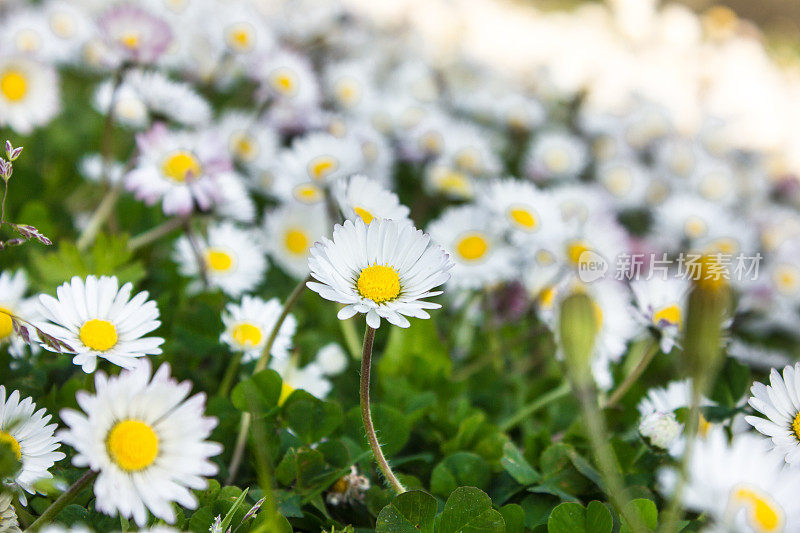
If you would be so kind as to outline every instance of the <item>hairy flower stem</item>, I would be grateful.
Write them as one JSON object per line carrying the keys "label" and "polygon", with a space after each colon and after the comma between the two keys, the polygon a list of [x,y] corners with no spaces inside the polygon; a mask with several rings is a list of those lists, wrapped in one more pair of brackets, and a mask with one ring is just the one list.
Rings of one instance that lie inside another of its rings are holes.
{"label": "hairy flower stem", "polygon": [[89,470],[74,483],[35,520],[30,526],[27,531],[35,532],[52,521],[75,497],[94,481],[99,472]]}
{"label": "hairy flower stem", "polygon": [[[271,349],[277,337],[281,327],[292,309],[299,299],[306,287],[306,283],[312,279],[310,275],[300,282],[293,290],[287,299],[284,305],[281,313],[276,321],[259,358],[255,365],[253,373],[257,373],[265,369],[269,362]],[[252,421],[252,416],[248,413],[243,413],[241,419],[239,432],[232,456],[230,465],[228,470],[229,474],[226,483],[230,485],[234,481],[242,462],[247,437]]]}
{"label": "hairy flower stem", "polygon": [[629,496],[619,472],[618,464],[609,440],[602,414],[597,403],[596,396],[592,386],[582,385],[573,382],[574,391],[583,412],[590,443],[597,461],[603,480],[605,492],[622,517],[626,520],[632,533],[640,533],[648,531],[639,515],[631,504]]}
{"label": "hairy flower stem", "polygon": [[612,408],[619,402],[647,368],[655,356],[659,351],[659,345],[657,340],[652,338],[646,352],[635,368],[630,373],[613,393],[609,397],[606,402],[601,406],[604,408]]}
{"label": "hairy flower stem", "polygon": [[390,467],[382,451],[376,435],[371,415],[369,394],[371,362],[375,329],[367,325],[365,333],[362,356],[360,387],[360,402],[362,418],[367,438],[375,460],[385,478],[396,493],[401,494],[406,491],[404,487],[396,477]]}

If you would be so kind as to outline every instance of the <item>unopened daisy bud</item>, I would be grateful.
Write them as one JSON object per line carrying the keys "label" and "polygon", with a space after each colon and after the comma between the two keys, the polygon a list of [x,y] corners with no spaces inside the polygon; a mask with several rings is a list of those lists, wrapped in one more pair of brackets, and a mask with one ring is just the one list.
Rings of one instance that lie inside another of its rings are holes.
{"label": "unopened daisy bud", "polygon": [[10,141],[6,140],[5,147],[6,154],[9,160],[12,162],[14,161],[21,155],[23,148],[22,146],[15,148],[11,145]]}
{"label": "unopened daisy bud", "polygon": [[638,429],[641,436],[647,440],[651,445],[665,450],[669,449],[676,440],[680,437],[682,430],[682,426],[672,412],[653,412],[646,416],[640,421]]}
{"label": "unopened daisy bud", "polygon": [[721,331],[729,301],[729,292],[727,286],[710,286],[704,283],[697,283],[689,296],[683,355],[685,365],[689,375],[694,379],[701,392],[705,390],[705,386],[709,384],[715,375],[721,360]]}
{"label": "unopened daisy bud", "polygon": [[10,178],[12,170],[12,166],[9,162],[2,158],[0,158],[0,175],[6,182]]}
{"label": "unopened daisy bud", "polygon": [[561,305],[559,325],[560,342],[565,358],[567,369],[572,380],[579,386],[586,386],[591,379],[590,360],[598,327],[596,313],[596,305],[589,296],[583,293],[574,293],[566,298]]}

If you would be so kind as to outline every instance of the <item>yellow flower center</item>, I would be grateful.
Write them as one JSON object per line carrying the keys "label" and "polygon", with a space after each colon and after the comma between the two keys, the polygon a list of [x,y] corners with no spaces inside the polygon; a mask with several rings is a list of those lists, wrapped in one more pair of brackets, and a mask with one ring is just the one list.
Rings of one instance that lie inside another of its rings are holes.
{"label": "yellow flower center", "polygon": [[16,456],[17,460],[21,460],[22,456],[21,446],[14,436],[7,432],[0,430],[0,443],[6,443],[10,445],[11,449]]}
{"label": "yellow flower center", "polygon": [[5,71],[0,77],[0,91],[7,100],[14,102],[18,102],[24,99],[28,92],[28,82],[26,76],[18,70],[11,69]]}
{"label": "yellow flower center", "polygon": [[225,272],[231,270],[234,262],[233,257],[231,254],[223,250],[216,248],[209,248],[205,254],[206,264],[209,269],[216,272]]}
{"label": "yellow flower center", "polygon": [[557,149],[552,149],[547,152],[544,157],[544,162],[548,170],[557,173],[562,173],[568,170],[570,161],[568,152],[564,149],[559,148]]}
{"label": "yellow flower center", "polygon": [[69,14],[65,13],[54,13],[50,19],[50,26],[53,32],[60,38],[68,38],[75,34],[75,22]]}
{"label": "yellow flower center", "polygon": [[162,164],[162,171],[165,176],[177,182],[184,182],[201,174],[201,166],[199,161],[192,153],[182,150],[178,150],[166,157]]}
{"label": "yellow flower center", "polygon": [[359,275],[357,282],[357,290],[362,297],[367,298],[378,304],[397,298],[400,292],[400,280],[398,272],[392,267],[387,265],[379,265],[375,264],[364,268]]}
{"label": "yellow flower center", "polygon": [[295,388],[290,385],[284,380],[282,383],[281,391],[278,402],[278,406],[283,405],[290,395],[294,392]]}
{"label": "yellow flower center", "polygon": [[79,331],[79,336],[84,345],[94,350],[102,352],[109,350],[117,343],[118,337],[115,325],[108,321],[100,319],[90,319],[83,324]]}
{"label": "yellow flower center", "polygon": [[680,325],[682,321],[682,312],[679,306],[675,304],[661,308],[653,314],[653,323],[657,326],[666,323],[669,325]]}
{"label": "yellow flower center", "polygon": [[243,347],[250,347],[258,345],[261,341],[263,336],[260,328],[252,323],[244,322],[235,326],[231,335],[236,343]]}
{"label": "yellow flower center", "polygon": [[710,430],[713,426],[711,422],[710,422],[704,417],[702,413],[699,414],[698,427],[698,435],[703,438],[707,436]]}
{"label": "yellow flower center", "polygon": [[443,141],[441,135],[436,132],[429,132],[423,135],[420,141],[422,146],[428,153],[439,154],[442,150]]}
{"label": "yellow flower center", "polygon": [[0,307],[0,340],[4,339],[11,335],[13,331],[13,322],[11,316],[12,312],[7,309]]}
{"label": "yellow flower center", "polygon": [[232,135],[230,143],[230,150],[240,161],[252,161],[256,156],[258,152],[257,144],[253,138],[246,132],[242,131]]}
{"label": "yellow flower center", "polygon": [[345,477],[341,477],[330,487],[329,491],[333,493],[342,494],[346,492],[349,487],[349,483]]}
{"label": "yellow flower center", "polygon": [[125,47],[131,50],[135,50],[138,49],[141,43],[141,39],[140,35],[136,32],[131,31],[123,34],[119,37],[119,42]]}
{"label": "yellow flower center", "polygon": [[321,189],[312,183],[297,185],[293,191],[296,199],[301,202],[308,204],[312,203],[316,203],[320,201],[322,197]]}
{"label": "yellow flower center", "polygon": [[698,217],[694,216],[689,216],[685,222],[684,227],[684,233],[689,237],[693,239],[699,238],[705,235],[707,231],[707,226],[705,222]]}
{"label": "yellow flower center", "polygon": [[313,158],[308,165],[308,171],[309,175],[313,180],[318,181],[324,180],[326,176],[333,172],[338,168],[339,164],[337,160],[333,157],[324,155]]}
{"label": "yellow flower center", "polygon": [[353,80],[341,80],[337,85],[336,92],[337,97],[342,104],[349,106],[356,102],[359,98],[361,92],[357,83]]}
{"label": "yellow flower center", "polygon": [[112,460],[122,469],[128,472],[134,472],[142,470],[152,465],[158,455],[159,445],[159,438],[151,426],[144,422],[137,420],[129,419],[117,423],[108,434],[106,442],[107,451]]}
{"label": "yellow flower center", "polygon": [[800,413],[798,413],[795,417],[792,424],[792,429],[794,433],[798,440],[800,440]]}
{"label": "yellow flower center", "polygon": [[776,268],[773,274],[773,280],[778,290],[784,294],[790,294],[796,292],[800,284],[800,275],[798,275],[798,268],[792,265],[784,264]]}
{"label": "yellow flower center", "polygon": [[632,186],[632,176],[630,170],[623,167],[622,167],[611,170],[605,180],[607,189],[616,196],[622,196],[630,190]]}
{"label": "yellow flower center", "polygon": [[756,533],[768,533],[782,531],[785,522],[783,510],[769,495],[756,488],[740,485],[733,488],[730,496],[729,503],[731,510],[735,512],[743,508],[746,509],[748,523]]}
{"label": "yellow flower center", "polygon": [[574,241],[568,245],[567,250],[567,255],[570,261],[575,265],[580,265],[582,261],[586,261],[587,258],[581,259],[584,253],[592,251],[588,244],[582,241]]}
{"label": "yellow flower center", "polygon": [[538,296],[538,301],[540,306],[547,309],[551,308],[555,300],[556,292],[555,287],[544,287],[540,292]]}
{"label": "yellow flower center", "polygon": [[474,149],[467,148],[460,151],[454,158],[456,164],[459,168],[469,172],[476,172],[479,168],[480,154]]}
{"label": "yellow flower center", "polygon": [[28,29],[29,30],[23,30],[17,33],[15,41],[18,49],[23,52],[36,52],[41,48],[42,40],[40,36],[36,31]]}
{"label": "yellow flower center", "polygon": [[297,91],[294,73],[290,70],[286,68],[280,68],[273,72],[270,78],[271,84],[274,89],[280,93],[286,95],[291,95]]}
{"label": "yellow flower center", "polygon": [[373,215],[367,210],[360,207],[354,207],[355,212],[366,224],[370,224],[370,222],[374,219],[374,215]]}
{"label": "yellow flower center", "polygon": [[300,229],[292,228],[285,232],[285,248],[291,253],[297,255],[306,255],[310,242],[307,233]]}
{"label": "yellow flower center", "polygon": [[485,256],[489,248],[489,244],[486,238],[481,233],[471,233],[461,238],[456,246],[456,251],[462,259],[469,261],[475,261],[480,259]]}
{"label": "yellow flower center", "polygon": [[508,215],[515,224],[525,229],[531,230],[538,226],[538,221],[532,212],[528,209],[521,207],[517,207],[509,209]]}
{"label": "yellow flower center", "polygon": [[254,43],[252,27],[246,23],[240,23],[231,27],[227,33],[227,43],[235,52],[245,52],[252,49]]}
{"label": "yellow flower center", "polygon": [[470,192],[470,183],[466,176],[462,173],[448,168],[443,168],[437,172],[436,182],[440,190],[447,193],[467,196]]}

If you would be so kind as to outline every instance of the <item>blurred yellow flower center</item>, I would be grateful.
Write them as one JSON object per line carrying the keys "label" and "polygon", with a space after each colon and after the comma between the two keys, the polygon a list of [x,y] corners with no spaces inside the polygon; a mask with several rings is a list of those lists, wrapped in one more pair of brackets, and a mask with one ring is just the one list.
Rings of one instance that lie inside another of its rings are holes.
{"label": "blurred yellow flower center", "polygon": [[338,161],[334,157],[328,156],[317,156],[308,164],[308,170],[309,174],[314,180],[319,181],[323,180],[329,174],[337,169],[339,165]]}
{"label": "blurred yellow flower center", "polygon": [[792,424],[792,429],[796,437],[800,440],[800,413],[798,413],[795,417]]}
{"label": "blurred yellow flower center", "polygon": [[28,81],[24,74],[17,70],[11,69],[4,71],[0,77],[0,91],[6,99],[13,102],[17,102],[25,98],[28,91]]}
{"label": "blurred yellow flower center", "polygon": [[227,34],[227,43],[234,51],[241,52],[248,51],[253,48],[253,29],[248,23],[239,23],[230,28]]}
{"label": "blurred yellow flower center", "polygon": [[30,30],[21,30],[16,37],[16,45],[19,50],[25,52],[33,52],[38,51],[41,47],[42,43],[40,35],[36,31]]}
{"label": "blurred yellow flower center", "polygon": [[341,494],[345,493],[348,489],[350,485],[345,477],[341,477],[330,487],[329,491],[333,493]]}
{"label": "blurred yellow flower center", "polygon": [[606,182],[607,189],[613,194],[617,196],[622,196],[630,190],[632,186],[632,176],[630,170],[624,167],[622,168],[617,168],[612,170],[607,177]]}
{"label": "blurred yellow flower center", "polygon": [[21,447],[19,443],[14,436],[7,432],[0,430],[0,443],[6,443],[10,445],[11,449],[16,456],[17,460],[21,460]]}
{"label": "blurred yellow flower center", "polygon": [[434,179],[436,184],[440,190],[446,193],[467,196],[470,194],[470,183],[467,177],[462,173],[448,167],[437,167],[435,170]]}
{"label": "blurred yellow flower center", "polygon": [[113,347],[118,341],[117,331],[115,325],[106,320],[98,319],[90,319],[83,324],[79,331],[79,336],[84,345],[96,351],[106,351]]}
{"label": "blurred yellow flower center", "polygon": [[480,157],[476,150],[467,148],[468,149],[461,150],[455,157],[456,166],[466,171],[477,171],[479,165]]}
{"label": "blurred yellow flower center", "polygon": [[433,132],[427,132],[421,139],[421,143],[423,148],[428,152],[436,154],[440,152],[442,147],[443,142],[440,134]]}
{"label": "blurred yellow flower center", "polygon": [[294,190],[294,195],[297,200],[304,203],[316,203],[321,199],[322,193],[319,187],[311,183],[298,185]]}
{"label": "blurred yellow flower center", "polygon": [[565,149],[558,148],[560,149],[550,149],[544,157],[544,162],[548,170],[558,173],[565,172],[569,167],[570,160],[569,155]]}
{"label": "blurred yellow flower center", "polygon": [[516,208],[511,208],[508,214],[512,221],[518,225],[526,229],[533,229],[538,226],[538,222],[532,212],[525,208],[518,207]]}
{"label": "blurred yellow flower center", "polygon": [[257,145],[253,138],[246,132],[238,132],[232,136],[230,144],[230,149],[237,158],[243,161],[252,161],[258,153]]}
{"label": "blurred yellow flower center", "polygon": [[701,414],[699,414],[698,427],[698,435],[702,437],[707,437],[708,433],[713,426],[711,422],[710,422]]}
{"label": "blurred yellow flower center", "polygon": [[473,261],[478,260],[485,256],[489,248],[488,240],[482,234],[476,233],[472,233],[460,239],[456,246],[456,250],[460,257],[468,261]]}
{"label": "blurred yellow flower center", "polygon": [[567,255],[571,262],[576,265],[580,265],[582,261],[587,261],[585,256],[582,260],[581,258],[585,252],[591,252],[591,248],[585,242],[581,241],[574,241],[568,245],[567,250]]}
{"label": "blurred yellow flower center", "polygon": [[659,325],[665,322],[671,325],[680,325],[682,321],[682,313],[680,307],[674,304],[663,308],[656,311],[653,316],[653,322],[655,325]]}
{"label": "blurred yellow flower center", "polygon": [[225,272],[230,270],[233,265],[233,258],[231,254],[225,251],[215,248],[209,248],[205,254],[206,263],[209,269],[216,272]]}
{"label": "blurred yellow flower center", "polygon": [[283,381],[279,398],[278,403],[279,406],[283,405],[290,395],[294,392],[295,388],[288,384],[287,382]]}
{"label": "blurred yellow flower center", "polygon": [[707,230],[707,226],[705,222],[698,217],[694,216],[689,216],[684,225],[684,233],[689,237],[693,239],[699,238],[705,235]]}
{"label": "blurred yellow flower center", "polygon": [[309,247],[310,241],[307,234],[301,229],[292,228],[287,231],[285,235],[285,245],[288,251],[296,255],[305,255]]}
{"label": "blurred yellow flower center", "polygon": [[555,300],[556,292],[555,287],[546,287],[540,291],[538,298],[539,304],[541,307],[548,308],[552,307]]}
{"label": "blurred yellow flower center", "polygon": [[65,13],[55,13],[50,20],[50,27],[57,36],[63,38],[68,38],[75,34],[75,22],[71,16]]}
{"label": "blurred yellow flower center", "polygon": [[274,71],[271,77],[271,83],[274,89],[282,94],[289,95],[296,91],[296,86],[294,74],[289,69],[281,68]]}
{"label": "blurred yellow flower center", "polygon": [[784,294],[788,294],[796,292],[800,283],[800,277],[796,266],[785,264],[776,268],[773,274],[773,280],[778,290]]}
{"label": "blurred yellow flower center", "polygon": [[728,287],[728,272],[727,267],[718,260],[718,258],[712,255],[704,255],[698,259],[699,269],[695,281],[698,286],[705,290],[712,291],[718,291]]}
{"label": "blurred yellow flower center", "polygon": [[262,333],[260,328],[251,323],[244,322],[235,326],[231,335],[236,343],[244,347],[250,346],[250,347],[258,345],[262,339]]}
{"label": "blurred yellow flower center", "polygon": [[135,32],[129,32],[120,36],[119,41],[122,45],[129,49],[134,50],[139,48],[141,39],[139,34]]}
{"label": "blurred yellow flower center", "polygon": [[360,207],[354,207],[355,214],[356,213],[367,225],[374,219],[374,215],[373,215],[367,210]]}
{"label": "blurred yellow flower center", "polygon": [[357,290],[362,297],[367,298],[379,304],[397,298],[400,292],[400,281],[398,272],[392,267],[387,265],[379,265],[375,264],[364,268],[359,275],[357,282]]}
{"label": "blurred yellow flower center", "polygon": [[159,445],[159,439],[152,427],[146,423],[138,420],[129,419],[117,423],[108,434],[106,444],[108,452],[112,460],[122,469],[129,472],[139,471],[152,465],[158,455]]}
{"label": "blurred yellow flower center", "polygon": [[360,95],[360,88],[356,82],[350,79],[341,81],[337,84],[336,93],[338,98],[344,105],[351,105],[357,101]]}
{"label": "blurred yellow flower center", "polygon": [[11,316],[11,312],[7,309],[0,307],[0,339],[3,339],[9,336],[13,331],[13,322]]}
{"label": "blurred yellow flower center", "polygon": [[756,533],[767,533],[783,531],[784,521],[783,510],[769,495],[753,487],[744,486],[740,485],[732,489],[729,503],[735,511],[744,508],[747,512],[747,521]]}
{"label": "blurred yellow flower center", "polygon": [[189,179],[199,176],[201,173],[201,165],[197,158],[191,153],[187,151],[179,150],[166,157],[162,164],[162,171],[165,176],[177,182],[184,182]]}

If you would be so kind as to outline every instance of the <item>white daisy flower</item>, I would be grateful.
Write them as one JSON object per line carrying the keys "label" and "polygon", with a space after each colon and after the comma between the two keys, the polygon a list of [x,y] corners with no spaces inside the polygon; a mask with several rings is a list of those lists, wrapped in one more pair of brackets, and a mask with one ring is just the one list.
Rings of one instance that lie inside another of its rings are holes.
{"label": "white daisy flower", "polygon": [[368,225],[373,219],[388,219],[411,222],[408,218],[409,209],[400,203],[396,194],[383,188],[377,181],[362,175],[355,175],[348,178],[339,180],[333,184],[333,194],[345,218],[352,219],[359,217]]}
{"label": "white daisy flower", "polygon": [[5,53],[18,54],[47,63],[51,63],[64,59],[64,54],[67,50],[60,48],[61,44],[50,29],[44,14],[41,10],[27,9],[22,9],[12,12],[4,18],[4,31],[0,39],[0,46]]}
{"label": "white daisy flower", "polygon": [[255,173],[266,169],[275,157],[278,150],[280,140],[274,128],[262,121],[258,121],[256,115],[238,111],[229,111],[222,116],[216,126],[222,140],[226,145],[232,159],[243,165],[249,170]]}
{"label": "white daisy flower", "polygon": [[502,228],[510,233],[511,240],[520,245],[529,245],[533,242],[548,244],[561,238],[561,229],[563,225],[560,213],[550,195],[537,189],[533,184],[512,179],[493,180],[478,197],[478,202],[485,206],[500,222]]}
{"label": "white daisy flower", "polygon": [[10,482],[13,487],[19,487],[18,498],[23,504],[27,504],[24,492],[35,494],[34,484],[38,481],[53,478],[49,471],[54,463],[64,458],[65,454],[58,451],[61,439],[53,436],[58,424],[48,424],[51,418],[44,408],[36,410],[36,405],[30,397],[20,401],[20,393],[16,390],[7,396],[5,387],[0,384],[0,441],[9,444],[21,463],[21,469]]}
{"label": "white daisy flower", "polygon": [[449,198],[459,200],[470,200],[474,198],[476,186],[475,179],[472,175],[457,168],[451,164],[444,158],[440,158],[426,165],[424,173],[424,186],[427,192],[434,194],[441,194]]}
{"label": "white daisy flower", "polygon": [[442,247],[432,244],[430,236],[408,224],[385,219],[373,221],[368,227],[361,219],[345,221],[344,225],[335,227],[332,240],[325,238],[315,244],[309,262],[312,277],[317,281],[308,281],[307,286],[328,300],[345,304],[337,316],[344,321],[358,313],[365,313],[368,327],[379,328],[381,317],[400,328],[411,325],[406,317],[430,318],[425,309],[436,309],[442,305],[424,300],[443,292],[431,290],[447,281],[452,263]]}
{"label": "white daisy flower", "polygon": [[12,494],[4,492],[0,494],[0,533],[21,533],[15,510],[12,504]]}
{"label": "white daisy flower", "polygon": [[[684,430],[684,424],[676,420],[675,412],[681,409],[686,409],[690,407],[693,393],[691,379],[679,381],[672,381],[664,387],[656,387],[649,389],[645,397],[641,399],[637,406],[640,415],[639,430],[643,437],[649,440],[651,444],[665,450],[674,457],[678,457],[682,455],[686,445],[686,440],[683,434]],[[706,436],[713,427],[700,413],[698,433],[701,437]],[[700,407],[715,405],[712,401],[704,397],[700,399]]]}
{"label": "white daisy flower", "polygon": [[142,7],[130,4],[114,5],[101,15],[98,21],[99,28],[110,55],[106,60],[110,63],[117,64],[127,61],[138,63],[153,63],[164,53],[173,39],[173,35],[169,25],[162,19]]}
{"label": "white daisy flower", "polygon": [[502,163],[496,154],[497,150],[490,144],[491,132],[469,123],[459,121],[451,124],[447,129],[445,135],[443,155],[450,161],[454,167],[473,176],[490,175],[498,174],[502,167]]}
{"label": "white daisy flower", "polygon": [[213,9],[214,17],[206,20],[214,47],[223,54],[228,54],[238,59],[246,57],[262,57],[270,52],[275,45],[275,39],[263,17],[252,4],[245,2],[235,2],[227,6],[224,10]]}
{"label": "white daisy flower", "polygon": [[58,58],[63,61],[74,62],[78,60],[82,49],[93,33],[93,23],[88,13],[83,9],[66,0],[52,0],[44,3],[43,10],[49,27],[59,44]]}
{"label": "white daisy flower", "polygon": [[314,183],[320,185],[333,182],[339,178],[347,177],[363,169],[363,161],[360,146],[356,140],[350,137],[339,138],[327,133],[316,132],[296,139],[290,149],[286,150],[281,154],[279,164],[283,173],[297,177],[299,181]]}
{"label": "white daisy flower", "polygon": [[610,194],[616,206],[620,208],[639,208],[645,203],[650,183],[649,170],[644,167],[631,157],[618,157],[603,162],[596,168],[596,179]]}
{"label": "white daisy flower", "polygon": [[21,134],[28,134],[36,127],[47,123],[60,111],[59,78],[53,67],[23,57],[5,56],[0,59],[0,126],[7,126]]}
{"label": "white daisy flower", "polygon": [[[225,343],[234,351],[244,352],[243,362],[255,360],[261,355],[271,332],[282,311],[282,304],[276,297],[266,302],[260,298],[245,295],[240,304],[228,303],[222,315],[222,319],[225,329],[220,337],[220,341]],[[292,338],[296,330],[297,322],[294,316],[289,314],[284,321],[272,346],[270,354],[273,358],[284,359],[288,357],[292,344]]]}
{"label": "white daisy flower", "polygon": [[322,205],[315,205],[307,206],[293,201],[272,211],[265,216],[264,227],[265,232],[264,239],[265,247],[272,259],[287,273],[298,279],[302,279],[308,275],[308,260],[312,245],[322,237],[328,235],[330,227],[325,209]]}
{"label": "white daisy flower", "polygon": [[633,280],[630,285],[634,296],[636,316],[644,326],[657,329],[661,337],[660,348],[664,353],[669,353],[676,344],[683,325],[683,320],[685,316],[686,301],[690,286],[688,280],[671,277],[662,278],[654,277],[646,280],[642,279]]}
{"label": "white daisy flower", "polygon": [[468,205],[448,209],[436,220],[431,223],[428,229],[432,239],[447,250],[455,264],[449,284],[459,288],[475,289],[510,279],[514,275],[513,251],[492,228],[490,211],[477,206]]}
{"label": "white daisy flower", "polygon": [[163,353],[160,347],[164,338],[144,336],[160,326],[159,311],[155,301],[148,299],[148,291],[142,291],[131,297],[133,285],[127,282],[120,288],[116,276],[89,276],[84,280],[76,276],[56,289],[56,298],[43,294],[39,296],[39,311],[46,322],[36,325],[45,332],[71,347],[74,351],[73,364],[80,365],[85,373],[95,372],[98,357],[124,368],[134,367],[137,358]]}
{"label": "white daisy flower", "polygon": [[328,98],[334,102],[338,108],[348,112],[364,112],[369,106],[374,94],[372,65],[364,61],[351,61],[336,63],[326,67],[324,76],[325,86]]}
{"label": "white daisy flower", "polygon": [[343,348],[337,343],[333,342],[326,345],[319,349],[315,358],[315,362],[321,367],[324,374],[331,376],[340,374],[347,368],[349,359]]}
{"label": "white daisy flower", "polygon": [[297,108],[317,107],[320,98],[318,81],[315,76],[313,68],[308,59],[296,53],[287,51],[280,51],[271,55],[268,60],[258,64],[257,68],[251,73],[261,84],[261,89],[264,95],[275,99],[282,105],[287,105]]}
{"label": "white daisy flower", "polygon": [[[27,344],[21,337],[14,332],[11,314],[34,324],[40,317],[37,308],[35,297],[25,298],[28,287],[27,278],[24,271],[20,270],[13,273],[6,271],[0,272],[0,345],[9,342],[9,353],[15,357],[22,357],[25,352],[24,348]],[[27,329],[31,339],[35,339],[35,332],[28,326]],[[38,345],[30,345],[33,351],[38,353]]]}
{"label": "white daisy flower", "polygon": [[270,361],[269,367],[277,372],[282,377],[282,388],[279,400],[279,405],[283,404],[295,390],[301,389],[320,399],[324,399],[333,387],[321,366],[313,362],[302,367],[298,366],[298,361],[296,357],[280,359],[274,359]]}
{"label": "white daisy flower", "polygon": [[161,200],[163,213],[185,215],[191,213],[195,205],[201,210],[209,210],[222,197],[217,180],[220,176],[232,172],[232,163],[216,135],[209,131],[189,133],[168,131],[162,124],[156,124],[147,132],[136,136],[140,154],[136,167],[125,176],[126,187],[149,206]]}
{"label": "white daisy flower", "polygon": [[784,368],[782,376],[776,369],[772,369],[770,376],[770,385],[765,385],[759,382],[754,383],[751,389],[752,396],[749,400],[749,406],[768,418],[762,418],[758,416],[748,416],[744,419],[759,432],[769,437],[775,449],[784,457],[786,462],[792,464],[800,464],[800,394],[800,362],[793,366],[789,365]]}
{"label": "white daisy flower", "polygon": [[[197,252],[188,236],[182,236],[175,244],[174,260],[178,263],[180,273],[186,277],[198,278],[204,273],[210,286],[217,287],[230,296],[237,297],[253,289],[260,284],[267,269],[267,263],[262,249],[252,232],[240,229],[228,221],[209,226],[206,239],[197,238]],[[202,288],[202,280],[196,279],[190,287],[191,291],[196,292]],[[198,262],[198,253],[204,263],[202,270]]]}
{"label": "white daisy flower", "polygon": [[256,218],[256,206],[251,196],[243,179],[238,173],[232,172],[227,172],[218,175],[216,181],[220,197],[215,205],[213,210],[216,215],[224,219],[228,219],[243,223],[250,224],[254,222]]}
{"label": "white daisy flower", "polygon": [[76,467],[87,467],[99,474],[94,484],[95,506],[103,513],[131,518],[141,527],[147,522],[147,510],[168,523],[174,522],[176,517],[173,502],[190,509],[197,508],[197,500],[191,490],[203,490],[207,485],[206,477],[215,475],[219,469],[208,459],[222,452],[222,445],[205,441],[217,423],[217,419],[204,416],[205,393],[197,394],[187,399],[192,385],[187,381],[180,383],[170,376],[170,366],[164,363],[151,378],[150,361],[144,361],[133,369],[124,371],[117,376],[107,376],[101,371],[95,375],[95,394],[80,390],[75,397],[83,412],[67,409],[61,411],[61,418],[69,429],[59,431],[59,436],[77,452],[72,461]]}
{"label": "white daisy flower", "polygon": [[527,175],[537,180],[546,179],[565,179],[577,177],[585,168],[589,159],[587,147],[582,140],[568,133],[559,131],[548,131],[536,136],[528,149],[523,165]]}
{"label": "white daisy flower", "polygon": [[141,95],[130,86],[122,83],[114,92],[114,81],[107,80],[96,87],[93,97],[93,106],[100,113],[105,115],[109,113],[109,109],[113,99],[114,105],[113,114],[116,121],[121,124],[134,129],[143,129],[149,125],[149,115],[147,107]]}
{"label": "white daisy flower", "polygon": [[117,161],[110,161],[106,170],[102,155],[98,153],[92,153],[84,156],[80,159],[78,166],[79,172],[88,180],[95,183],[103,183],[104,178],[107,178],[110,184],[116,184],[120,182],[124,175],[124,165]]}
{"label": "white daisy flower", "polygon": [[[683,506],[695,512],[708,514],[718,531],[741,533],[784,532],[793,531],[796,524],[800,523],[800,506],[797,501],[797,494],[800,489],[800,479],[792,470],[784,469],[781,458],[769,452],[763,440],[749,433],[735,435],[730,445],[723,430],[714,430],[705,438],[696,442],[688,462],[688,481],[682,493]],[[658,477],[662,492],[668,495],[672,494],[677,486],[679,473],[672,469],[660,470]]]}

